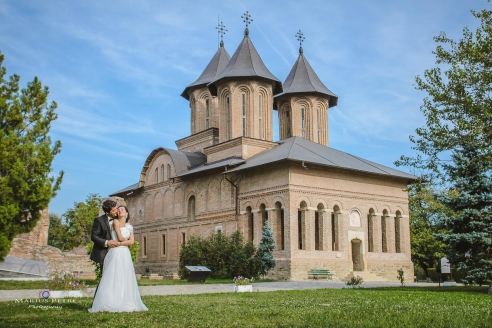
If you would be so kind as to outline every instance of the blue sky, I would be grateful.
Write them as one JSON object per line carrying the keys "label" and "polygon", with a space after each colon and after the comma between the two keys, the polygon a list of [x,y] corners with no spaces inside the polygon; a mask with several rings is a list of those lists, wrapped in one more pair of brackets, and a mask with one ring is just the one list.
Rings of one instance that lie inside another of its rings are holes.
{"label": "blue sky", "polygon": [[[484,0],[340,1],[326,0],[306,1],[154,1],[132,0],[104,1],[86,0],[72,1],[0,0],[0,50],[5,56],[6,75],[19,74],[23,88],[35,75],[50,88],[50,99],[58,103],[58,120],[53,123],[51,133],[52,140],[61,140],[63,147],[53,164],[54,173],[65,170],[65,177],[60,191],[50,204],[50,211],[61,214],[92,192],[104,196],[137,182],[143,165],[150,152],[157,147],[176,148],[174,141],[190,135],[190,112],[188,102],[179,96],[186,86],[196,80],[217,50],[218,40],[216,28],[219,14],[228,31],[224,38],[226,50],[232,55],[243,38],[244,24],[241,17],[247,9],[254,20],[250,27],[250,38],[268,68],[279,80],[284,81],[298,56],[298,44],[294,36],[300,28],[306,37],[303,47],[305,56],[324,84],[339,97],[338,106],[329,110],[329,135],[331,147],[389,166],[402,155],[414,155],[408,137],[425,122],[419,109],[425,94],[414,89],[415,77],[435,65],[433,37],[444,31],[452,38],[459,39],[465,26],[474,30],[480,22],[470,14],[470,9],[492,9],[492,5]],[[278,126],[274,120],[275,140],[278,140]]]}

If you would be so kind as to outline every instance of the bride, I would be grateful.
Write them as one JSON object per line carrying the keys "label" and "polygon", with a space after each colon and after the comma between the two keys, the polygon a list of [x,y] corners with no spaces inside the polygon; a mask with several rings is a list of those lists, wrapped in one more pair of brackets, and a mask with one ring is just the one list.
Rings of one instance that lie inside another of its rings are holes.
{"label": "bride", "polygon": [[118,206],[118,218],[113,220],[113,230],[111,231],[112,239],[119,242],[118,246],[109,249],[104,261],[104,272],[101,280],[91,308],[88,312],[101,312],[105,311],[112,312],[120,312],[147,311],[148,309],[143,303],[140,296],[130,252],[128,247],[134,243],[133,227],[128,222],[130,218],[127,208],[124,206]]}

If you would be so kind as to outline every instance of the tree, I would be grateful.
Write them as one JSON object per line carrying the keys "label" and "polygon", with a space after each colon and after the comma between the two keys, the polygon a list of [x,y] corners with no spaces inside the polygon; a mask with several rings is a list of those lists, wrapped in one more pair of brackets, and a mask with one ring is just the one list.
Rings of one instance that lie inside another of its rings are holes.
{"label": "tree", "polygon": [[441,204],[433,197],[434,191],[431,185],[422,183],[418,181],[409,187],[410,234],[411,240],[411,255],[412,261],[423,269],[427,278],[430,278],[427,269],[435,267],[440,259],[445,256],[445,244],[441,241],[437,240],[433,233],[442,232],[438,225],[438,214],[446,210],[445,206]]}
{"label": "tree", "polygon": [[15,74],[6,80],[6,69],[3,65],[4,55],[0,53],[0,261],[4,260],[10,249],[12,240],[17,234],[31,231],[37,223],[41,215],[40,211],[46,208],[60,186],[63,176],[63,170],[56,178],[51,176],[52,162],[55,156],[61,149],[60,141],[52,142],[48,134],[52,123],[57,117],[55,110],[58,105],[54,102],[48,105],[48,87],[41,84],[37,77],[27,84],[27,88],[20,90],[19,85],[20,77]]}
{"label": "tree", "polygon": [[448,232],[436,234],[436,237],[447,245],[447,252],[450,263],[457,269],[466,274],[462,281],[470,283],[474,281],[481,284],[485,281],[490,281],[489,294],[492,290],[492,161],[480,160],[484,157],[484,153],[474,140],[457,149],[452,158],[454,163],[443,166],[457,194],[453,196],[440,194],[435,196],[437,200],[452,211],[451,213],[440,213],[440,223]]}
{"label": "tree", "polygon": [[265,224],[263,229],[262,236],[259,246],[259,250],[257,254],[261,260],[262,266],[262,274],[265,275],[270,270],[276,266],[276,262],[273,256],[273,252],[276,247],[274,236],[270,226],[268,220],[265,220]]}
{"label": "tree", "polygon": [[68,250],[68,230],[61,217],[61,216],[55,213],[49,213],[49,219],[50,223],[48,233],[48,245],[55,247],[61,250]]}
{"label": "tree", "polygon": [[90,237],[93,223],[95,218],[98,216],[101,203],[101,197],[97,194],[89,194],[84,202],[75,202],[73,208],[69,208],[62,216],[66,223],[68,236],[67,245],[68,249],[81,246],[85,246],[91,241]]}
{"label": "tree", "polygon": [[470,136],[474,136],[478,146],[483,152],[483,160],[492,160],[492,11],[483,10],[479,12],[471,11],[473,15],[481,21],[481,25],[474,34],[466,26],[463,31],[463,38],[457,42],[448,38],[444,32],[433,39],[439,44],[434,52],[437,64],[443,67],[443,74],[440,67],[433,68],[424,72],[424,77],[416,77],[416,89],[424,91],[429,95],[425,98],[421,109],[426,119],[426,126],[416,129],[417,136],[410,136],[413,147],[418,153],[416,157],[409,157],[403,156],[395,164],[399,166],[411,166],[425,171],[424,179],[436,183],[443,182],[443,165],[449,157],[449,152],[468,143]]}

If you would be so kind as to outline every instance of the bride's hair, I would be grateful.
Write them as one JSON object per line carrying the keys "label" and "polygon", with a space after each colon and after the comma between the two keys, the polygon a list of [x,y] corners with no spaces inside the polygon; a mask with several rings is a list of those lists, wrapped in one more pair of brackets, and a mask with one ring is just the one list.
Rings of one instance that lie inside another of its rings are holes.
{"label": "bride's hair", "polygon": [[121,207],[125,208],[125,209],[127,213],[126,222],[125,220],[126,224],[130,219],[130,214],[127,207],[122,205],[121,205],[117,208],[121,208]]}

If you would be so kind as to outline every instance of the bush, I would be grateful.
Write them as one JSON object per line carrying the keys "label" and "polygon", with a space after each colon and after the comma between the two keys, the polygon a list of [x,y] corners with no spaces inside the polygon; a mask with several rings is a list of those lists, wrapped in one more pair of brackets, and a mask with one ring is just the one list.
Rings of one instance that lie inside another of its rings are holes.
{"label": "bush", "polygon": [[436,268],[428,268],[427,270],[428,276],[431,280],[433,282],[438,282],[439,280],[439,276],[436,270]]}
{"label": "bush", "polygon": [[241,276],[245,277],[258,278],[262,268],[261,260],[256,257],[257,250],[251,242],[245,243],[241,231],[235,231],[231,236],[226,236],[220,232],[205,238],[197,236],[192,236],[181,248],[179,259],[178,273],[181,279],[187,278],[190,272],[184,266],[205,266],[211,270],[210,277],[226,279]]}

